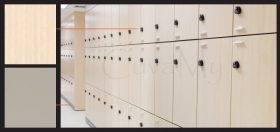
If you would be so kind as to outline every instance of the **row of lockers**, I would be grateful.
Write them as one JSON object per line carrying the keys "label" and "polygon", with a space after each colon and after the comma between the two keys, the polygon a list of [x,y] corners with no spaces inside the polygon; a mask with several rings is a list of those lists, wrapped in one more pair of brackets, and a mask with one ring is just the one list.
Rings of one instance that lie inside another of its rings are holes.
{"label": "row of lockers", "polygon": [[85,56],[86,62],[86,83],[93,86],[114,96],[164,119],[168,121],[183,127],[276,127],[276,34],[268,34],[266,35],[260,35],[199,40],[148,44],[120,46],[93,48],[86,48]]}
{"label": "row of lockers", "polygon": [[62,49],[61,52],[61,72],[69,76],[74,77],[75,72],[74,67],[75,69],[75,63],[74,65],[75,59],[74,52],[75,52],[74,50],[70,50]]}
{"label": "row of lockers", "polygon": [[[276,5],[244,5],[234,4],[212,5],[186,5],[182,4],[178,5],[174,4],[158,5],[145,5],[135,4],[129,5],[115,4],[111,5],[108,4],[104,5],[98,5],[85,13],[85,28],[99,28],[99,30],[93,29],[95,30],[87,29],[85,31],[85,47],[94,47],[131,44],[146,43],[180,40],[207,38],[253,34],[276,32]],[[69,47],[70,40],[69,42],[62,43],[62,47]]]}
{"label": "row of lockers", "polygon": [[[74,45],[75,31],[73,30],[61,30],[61,49],[65,49],[74,50],[74,47],[75,43]],[[70,22],[62,27],[63,28],[74,28],[74,21]]]}
{"label": "row of lockers", "polygon": [[95,127],[180,127],[176,125],[158,117],[152,114],[130,104],[107,93],[92,86],[88,84],[86,84],[85,96],[86,104],[85,111],[86,115],[84,116],[91,121],[91,123],[95,125]]}
{"label": "row of lockers", "polygon": [[75,80],[74,78],[62,73],[61,74],[61,94],[66,98],[73,104],[75,104],[74,89],[74,84]]}

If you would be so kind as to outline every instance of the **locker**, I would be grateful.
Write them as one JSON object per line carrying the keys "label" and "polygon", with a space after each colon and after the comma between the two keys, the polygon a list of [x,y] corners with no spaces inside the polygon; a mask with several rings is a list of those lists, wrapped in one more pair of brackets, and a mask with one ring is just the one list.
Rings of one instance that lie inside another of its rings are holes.
{"label": "locker", "polygon": [[[193,39],[197,39],[198,37],[198,24],[197,20],[198,16],[198,9],[199,5],[191,5],[175,4],[175,11],[174,27],[174,40],[178,40]],[[177,22],[179,23],[176,23]],[[178,25],[175,25],[176,24]]]}
{"label": "locker", "polygon": [[88,58],[89,54],[89,48],[86,48],[85,51],[85,66],[86,70],[85,68],[86,73],[85,71],[86,79],[85,77],[86,83],[90,84],[88,83],[90,83],[89,76],[89,69],[90,71],[89,67],[90,69],[89,64],[89,56]]}
{"label": "locker", "polygon": [[162,128],[160,127],[169,128],[174,127],[171,125],[173,124],[169,122],[156,116],[155,115],[154,120],[155,124],[154,122],[155,126],[153,127],[158,128]]}
{"label": "locker", "polygon": [[71,50],[69,58],[70,58],[71,65],[70,63],[71,69],[71,74],[70,74],[73,78],[75,75],[75,71],[74,70],[75,66],[74,59],[75,57],[74,50]]}
{"label": "locker", "polygon": [[105,126],[105,118],[104,120],[105,116],[105,112],[104,114],[105,107],[104,103],[105,99],[104,101],[105,96],[103,91],[99,90],[97,93],[97,98],[98,96],[97,101],[97,127],[101,128]]}
{"label": "locker", "polygon": [[[128,28],[128,5],[126,5],[121,4],[119,5],[120,19],[119,17],[120,21],[120,28]],[[126,30],[120,29],[119,32],[120,33],[119,36],[119,45],[123,45],[128,44],[128,30]]]}
{"label": "locker", "polygon": [[[111,19],[112,21],[112,5],[106,4],[105,5],[105,17],[104,28],[110,28],[112,27],[111,23],[112,23]],[[105,37],[104,40],[105,46],[112,46],[112,39],[111,35],[112,31],[111,29],[107,29],[104,31],[106,39]]]}
{"label": "locker", "polygon": [[95,49],[94,48],[90,48],[89,50],[89,54],[90,58],[88,58],[89,63],[89,67],[87,73],[88,71],[89,77],[88,75],[89,79],[89,84],[93,86],[94,86],[94,82],[93,84],[94,80],[93,82],[94,77],[93,77],[95,73],[94,72],[94,68],[93,70],[94,64],[94,59],[96,59],[92,57],[95,55]]}
{"label": "locker", "polygon": [[155,88],[155,114],[169,121],[172,121],[172,116],[173,96],[173,47],[173,43],[163,43],[161,44],[156,44],[155,61]]}
{"label": "locker", "polygon": [[105,87],[104,87],[106,92],[112,94],[112,70],[113,66],[112,68],[113,60],[111,59],[115,59],[113,57],[113,48],[111,47],[105,47],[104,50],[105,48],[105,53],[106,59],[104,63],[105,63],[105,69],[104,73],[105,83]]}
{"label": "locker", "polygon": [[[142,4],[141,7],[141,14],[140,31],[142,32],[140,32],[141,40],[140,38],[141,43],[146,43],[155,42],[155,10],[155,5],[148,5]],[[144,30],[142,31],[141,31],[141,27]]]}
{"label": "locker", "polygon": [[197,94],[197,72],[198,50],[198,42],[197,40],[195,41],[187,41],[175,42],[174,45],[174,58],[173,62],[174,66],[174,94],[173,115],[173,123],[177,124],[183,127],[196,127],[196,116]]}
{"label": "locker", "polygon": [[[92,22],[91,24],[91,28],[99,28],[99,14],[98,16],[99,12],[99,6],[94,7],[91,11],[90,9]],[[99,47],[100,44],[99,41],[98,37],[100,37],[99,35],[99,31],[101,30],[90,30],[90,34],[92,34],[92,38],[93,40],[91,44],[91,47]]]}
{"label": "locker", "polygon": [[[173,40],[174,32],[174,4],[167,4],[165,5],[156,5],[156,12],[155,19],[156,25],[155,23],[156,39],[155,37],[156,42],[171,41]],[[158,29],[157,27],[158,24]]]}
{"label": "locker", "polygon": [[139,107],[140,105],[140,96],[141,92],[140,87],[140,52],[140,45],[130,45],[128,51],[128,56],[130,57],[130,61],[128,61],[128,96],[129,103],[130,103]]}
{"label": "locker", "polygon": [[112,115],[111,118],[111,126],[114,127],[118,127],[118,115],[119,117],[118,108],[118,102],[120,100],[112,96],[109,98],[111,98],[111,102],[110,109],[111,109],[110,114]]}
{"label": "locker", "polygon": [[94,87],[89,85],[87,86],[89,86],[91,90],[90,89],[91,95],[89,95],[89,106],[86,107],[89,107],[89,118],[88,118],[91,122],[92,123],[95,125],[95,119],[97,114],[96,109],[96,101],[97,103],[96,96],[96,91]]}
{"label": "locker", "polygon": [[197,18],[199,22],[199,38],[208,38],[215,37],[232,36],[233,9],[233,5],[231,4],[224,4],[222,5],[200,5],[199,10],[199,18]]}
{"label": "locker", "polygon": [[140,124],[140,111],[142,111],[138,108],[134,106],[130,105],[128,105],[128,127],[133,127],[131,128],[140,127],[139,122]]}
{"label": "locker", "polygon": [[107,94],[106,94],[104,99],[106,104],[105,105],[105,110],[104,108],[105,116],[104,118],[105,122],[105,127],[112,127],[112,115],[110,105],[111,107],[112,99],[109,97],[113,97],[111,95]]}
{"label": "locker", "polygon": [[89,85],[87,83],[85,86],[85,105],[86,103],[85,108],[85,114],[86,118],[88,118],[89,120],[90,116],[90,108],[89,110],[90,103],[89,105],[90,100],[89,102],[90,97],[89,93],[90,93]]}
{"label": "locker", "polygon": [[[105,5],[99,4],[98,7],[98,28],[105,28]],[[99,37],[98,42],[99,46],[105,46],[104,36],[105,34],[105,30],[98,30],[98,35],[100,38]]]}
{"label": "locker", "polygon": [[93,115],[92,113],[90,118],[94,121],[92,123],[97,127],[99,126],[98,122],[99,124],[99,119],[98,117],[100,113],[99,114],[98,107],[98,103],[101,101],[98,101],[99,95],[99,90],[97,88],[93,87],[94,91],[93,96],[92,94],[92,99],[93,105],[91,105],[92,107],[91,106],[93,113]]}
{"label": "locker", "polygon": [[121,46],[115,46],[117,47],[112,47],[113,49],[112,53],[113,57],[112,64],[112,71],[111,69],[112,73],[111,71],[112,75],[111,80],[112,80],[111,89],[112,89],[111,94],[117,97],[119,97],[119,65],[120,67],[119,53]]}
{"label": "locker", "polygon": [[263,5],[257,4],[259,5],[248,5],[240,4],[242,5],[237,4],[236,6],[235,4],[233,9],[234,15],[233,35],[255,34],[262,33],[277,32],[276,29],[277,21],[276,23],[277,15],[276,16],[277,9],[276,4],[272,5],[272,4]]}
{"label": "locker", "polygon": [[128,127],[128,118],[127,120],[128,116],[128,103],[127,103],[123,101],[119,100],[118,105],[118,111],[115,112],[118,112],[118,127]]}
{"label": "locker", "polygon": [[112,7],[112,21],[111,19],[112,23],[112,41],[113,45],[119,45],[119,39],[120,41],[119,37],[120,39],[119,34],[119,29],[118,29],[120,26],[120,6],[118,5],[112,4],[111,9]]}
{"label": "locker", "polygon": [[120,66],[118,72],[119,70],[119,95],[120,99],[125,100],[123,101],[128,101],[128,77],[129,79],[128,70],[128,62],[129,62],[127,58],[128,58],[128,46],[120,46],[119,55],[121,58],[120,62],[119,60]]}
{"label": "locker", "polygon": [[71,103],[74,104],[75,104],[75,99],[74,92],[75,94],[74,87],[74,81],[75,83],[74,78],[71,78],[71,83],[70,81],[71,86],[70,84],[71,88]]}
{"label": "locker", "polygon": [[249,36],[239,37],[233,38],[233,58],[232,63],[238,60],[239,64],[239,68],[233,68],[232,64],[232,92],[231,115],[231,127],[276,127],[277,116],[276,113],[276,93],[276,49],[277,39],[276,41],[277,34],[269,34],[267,35]]}
{"label": "locker", "polygon": [[198,98],[197,119],[197,127],[230,127],[230,110],[231,72],[232,47],[231,42],[232,44],[232,38],[221,38],[221,39],[199,40],[199,60],[203,60],[198,63]]}
{"label": "locker", "polygon": [[104,56],[104,49],[105,48],[101,47],[97,50],[100,50],[98,51],[99,53],[100,59],[98,59],[98,87],[96,87],[102,90],[104,90],[104,59],[105,61]]}
{"label": "locker", "polygon": [[92,79],[93,85],[94,87],[99,88],[98,86],[99,74],[98,67],[100,62],[101,56],[99,54],[99,50],[100,52],[99,48],[93,48],[93,54],[92,58],[93,60],[93,64],[91,68],[92,68],[93,74],[93,81]]}
{"label": "locker", "polygon": [[145,111],[141,110],[140,115],[140,122],[139,124],[140,126],[141,124],[142,122],[142,127],[147,128],[153,128],[155,124],[154,117],[155,116]]}
{"label": "locker", "polygon": [[[85,48],[86,48],[90,47],[89,43],[90,45],[89,41],[90,42],[92,38],[90,36],[90,30],[85,30]],[[85,14],[85,28],[90,28],[90,17],[91,17],[89,12],[88,12],[86,13]],[[63,34],[65,33],[60,33]]]}
{"label": "locker", "polygon": [[140,43],[140,28],[139,30],[140,26],[141,11],[140,9],[141,5],[128,5],[128,28],[137,28],[137,30],[133,30],[129,29],[128,34],[128,44],[133,44]]}
{"label": "locker", "polygon": [[140,46],[140,53],[141,57],[139,57],[143,59],[143,62],[140,62],[140,85],[140,90],[141,90],[140,94],[140,98],[141,108],[150,112],[154,114],[154,110],[155,104],[154,106],[155,84],[155,65],[154,61],[155,55],[155,44],[146,44]]}

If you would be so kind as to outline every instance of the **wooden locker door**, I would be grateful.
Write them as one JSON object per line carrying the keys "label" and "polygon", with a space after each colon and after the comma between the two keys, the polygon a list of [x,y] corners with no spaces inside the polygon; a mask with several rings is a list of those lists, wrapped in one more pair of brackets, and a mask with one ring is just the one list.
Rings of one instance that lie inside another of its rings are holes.
{"label": "wooden locker door", "polygon": [[96,91],[94,87],[92,86],[90,86],[91,90],[91,95],[89,97],[89,110],[90,114],[89,115],[89,119],[91,122],[92,123],[95,125],[94,122],[94,118],[97,118],[95,117],[96,113],[95,115],[96,112],[95,109],[96,101],[96,97],[95,99],[96,95]]}
{"label": "wooden locker door", "polygon": [[[276,4],[272,5],[273,4],[250,4],[252,5],[244,4],[240,4],[242,5],[236,4],[238,5],[234,5],[234,10],[233,8],[234,16],[233,35],[255,34],[262,33],[277,32],[277,28],[276,27],[277,23],[276,21],[277,17],[276,12],[277,14],[277,9]],[[239,12],[240,10],[241,8],[241,12]],[[236,9],[236,14],[235,12]]]}
{"label": "wooden locker door", "polygon": [[198,37],[198,19],[197,21],[198,15],[198,9],[199,5],[189,5],[179,4],[175,4],[175,18],[174,23],[177,19],[178,25],[174,25],[174,40],[178,40],[193,39],[197,39]]}
{"label": "wooden locker door", "polygon": [[221,38],[221,39],[199,40],[199,60],[203,60],[203,66],[198,66],[198,98],[197,119],[197,127],[230,127],[230,113],[231,79],[232,47],[231,42],[232,44],[232,38]]}
{"label": "wooden locker door", "polygon": [[139,126],[141,127],[141,124],[140,123],[142,123],[142,127],[147,128],[153,128],[155,124],[154,123],[154,115],[151,114],[145,111],[141,110],[140,115],[140,121]]}
{"label": "wooden locker door", "polygon": [[156,69],[155,74],[155,114],[169,121],[172,121],[172,116],[173,96],[173,43],[164,43],[160,44],[156,44],[156,51],[155,56],[157,60],[158,58],[158,63],[155,64]]}
{"label": "wooden locker door", "polygon": [[115,46],[117,47],[111,47],[113,48],[112,55],[113,53],[112,68],[112,75],[111,79],[112,81],[111,90],[112,88],[111,94],[117,97],[119,97],[119,66],[120,62],[119,62],[120,60],[119,59],[120,55],[119,57],[119,52],[120,46]]}
{"label": "wooden locker door", "polygon": [[127,103],[123,101],[119,100],[118,105],[118,127],[125,128],[123,127],[128,127],[128,103]]}
{"label": "wooden locker door", "polygon": [[93,104],[91,108],[93,112],[91,115],[93,116],[89,117],[93,120],[92,124],[93,123],[95,127],[99,127],[99,120],[98,115],[100,114],[98,110],[98,103],[101,101],[98,101],[99,95],[99,91],[101,91],[96,88],[94,87],[93,86],[94,92],[92,96],[92,100]]}
{"label": "wooden locker door", "polygon": [[132,5],[128,5],[128,28],[138,28],[135,30],[128,29],[130,30],[130,34],[128,31],[128,44],[133,44],[140,43],[140,22],[141,14],[140,14],[141,12],[140,7],[142,5],[137,4],[134,5],[130,4]]}
{"label": "wooden locker door", "polygon": [[104,55],[106,56],[105,64],[105,68],[104,75],[105,80],[104,85],[105,83],[104,89],[106,92],[112,94],[112,64],[113,60],[111,59],[114,59],[112,55],[113,53],[112,47],[105,47],[105,49],[104,47],[105,51]]}
{"label": "wooden locker door", "polygon": [[104,124],[105,124],[104,116],[105,118],[104,108],[105,108],[103,103],[104,101],[104,95],[103,91],[99,90],[97,94],[98,95],[97,98],[98,96],[97,102],[98,100],[97,107],[97,115],[98,121],[97,119],[98,125],[97,127],[101,128],[105,126]]}
{"label": "wooden locker door", "polygon": [[104,56],[104,47],[100,47],[102,48],[98,48],[100,49],[99,54],[100,57],[98,65],[98,88],[104,91],[104,78],[105,80],[104,73],[104,67],[105,69],[104,64],[104,59],[105,61]]}
{"label": "wooden locker door", "polygon": [[155,121],[154,125],[156,125],[153,127],[158,128],[169,128],[173,127],[173,124],[167,121],[156,116],[154,116],[154,123]]}
{"label": "wooden locker door", "polygon": [[128,105],[128,127],[129,127],[133,128],[140,127],[139,122],[140,124],[140,111],[142,111],[138,108],[134,106],[130,105]]}
{"label": "wooden locker door", "polygon": [[75,75],[75,59],[74,61],[75,55],[75,50],[71,50],[70,61],[71,59],[71,74],[73,78]]}
{"label": "wooden locker door", "polygon": [[[112,5],[108,4],[105,4],[105,17],[104,28],[110,28],[112,27],[111,22],[112,24]],[[112,39],[111,35],[112,31],[111,29],[107,29],[103,31],[105,32],[104,33],[106,37],[104,40],[105,46],[112,46]]]}
{"label": "wooden locker door", "polygon": [[140,94],[140,98],[141,108],[150,112],[154,114],[154,110],[155,104],[154,105],[155,89],[155,65],[154,61],[155,57],[155,44],[146,44],[140,46],[140,53],[141,57],[139,57],[143,59],[143,62],[140,62],[140,90],[141,90]]}
{"label": "wooden locker door", "polygon": [[88,58],[89,62],[88,75],[89,73],[89,84],[93,86],[94,86],[93,79],[94,79],[93,75],[94,77],[94,68],[93,70],[94,64],[94,58],[93,57],[95,53],[94,54],[95,50],[94,48],[90,48],[89,51],[89,56],[91,57]]}
{"label": "wooden locker door", "polygon": [[120,26],[120,13],[119,9],[120,11],[119,5],[115,4],[112,4],[111,9],[112,7],[112,36],[113,34],[112,41],[113,45],[119,45],[119,29],[118,29]]}
{"label": "wooden locker door", "polygon": [[75,83],[74,78],[71,78],[71,83],[70,81],[71,87],[71,100],[72,104],[76,105],[75,104],[75,101],[74,103],[75,99],[75,94],[74,85],[74,81]]}
{"label": "wooden locker door", "polygon": [[156,10],[155,6],[157,5],[151,5],[143,4],[142,3],[140,11],[141,10],[140,30],[141,30],[142,27],[143,29],[144,30],[140,32],[140,39],[141,43],[146,43],[155,42],[155,16]]}
{"label": "wooden locker door", "polygon": [[140,45],[132,45],[128,46],[130,47],[128,54],[128,55],[131,59],[128,64],[128,76],[129,74],[128,81],[128,97],[129,103],[130,103],[139,107],[140,105],[140,96],[141,92],[140,87]]}
{"label": "wooden locker door", "polygon": [[[90,47],[89,43],[90,41],[88,40],[91,40],[90,33],[89,31],[91,30],[85,30],[85,48],[86,48]],[[85,14],[85,28],[90,28],[90,14],[91,13],[87,12]]]}
{"label": "wooden locker door", "polygon": [[100,52],[99,48],[93,48],[94,50],[93,63],[92,67],[93,73],[93,81],[92,79],[93,83],[93,86],[97,88],[98,88],[98,77],[99,79],[98,73],[99,75],[98,70],[98,66],[100,62],[100,58],[101,60],[99,53]]}
{"label": "wooden locker door", "polygon": [[119,111],[118,107],[119,99],[115,98],[116,97],[111,96],[111,107],[110,105],[111,111],[111,116],[112,114],[111,119],[111,123],[112,127],[118,127],[118,120],[119,122],[118,117],[119,116],[118,109]]}
{"label": "wooden locker door", "polygon": [[101,122],[102,122],[100,126],[101,127],[106,127],[107,126],[106,123],[107,123],[105,119],[106,112],[105,114],[106,110],[105,112],[107,104],[107,102],[106,97],[107,99],[107,94],[106,93],[102,91],[101,94],[101,99],[100,103],[101,107],[101,113],[98,114],[100,114]]}
{"label": "wooden locker door", "polygon": [[156,5],[156,12],[155,19],[155,23],[158,24],[158,29],[154,29],[156,30],[156,39],[155,37],[156,42],[171,41],[173,41],[174,31],[174,10],[174,4],[170,4],[162,5],[158,4],[160,5]]}
{"label": "wooden locker door", "polygon": [[198,50],[198,41],[196,40],[194,41],[188,41],[174,42],[174,61],[173,59],[174,67],[174,93],[173,116],[173,123],[175,123],[183,127],[196,127],[196,120],[197,92],[197,72]]}
{"label": "wooden locker door", "polygon": [[104,118],[105,122],[104,127],[112,127],[112,114],[110,106],[111,106],[112,102],[111,95],[107,94],[105,95],[105,99],[104,99],[106,102],[104,110],[105,114],[104,116],[106,116]]}
{"label": "wooden locker door", "polygon": [[[101,4],[99,4],[98,7],[98,28],[105,28],[105,5]],[[99,46],[105,46],[104,36],[105,34],[105,30],[98,30],[98,37],[99,35],[100,39],[98,39],[98,42]]]}
{"label": "wooden locker door", "polygon": [[[126,5],[120,4],[119,6],[120,10],[119,8],[120,14],[120,24],[119,22],[120,28],[123,28],[128,28],[128,5]],[[120,33],[121,33],[120,37],[119,38],[119,44],[122,45],[128,44],[128,30],[126,29],[127,30],[120,29],[119,32]]]}
{"label": "wooden locker door", "polygon": [[120,53],[121,61],[119,61],[120,63],[119,76],[120,74],[119,79],[119,95],[120,99],[121,99],[128,102],[128,77],[129,79],[128,70],[128,50],[129,46],[120,46],[121,50],[120,48]]}
{"label": "wooden locker door", "polygon": [[[91,24],[92,24],[91,28],[99,28],[99,18],[98,14],[99,10],[99,5],[96,6],[92,9],[90,10],[91,14],[92,21]],[[91,47],[99,47],[100,43],[99,45],[99,40],[98,38],[99,34],[99,30],[89,30],[91,31],[90,33],[92,34],[92,38],[93,40],[91,44],[92,44]]]}
{"label": "wooden locker door", "polygon": [[[240,66],[238,69],[232,68],[232,88],[231,123],[231,127],[277,127],[276,121],[277,121],[276,109],[277,107],[276,102],[277,98],[276,93],[276,49],[277,39],[276,41],[277,34],[269,34],[267,35],[249,36],[239,37],[233,38],[233,58],[232,62],[237,61],[239,62]],[[243,42],[241,43],[235,43],[237,42]]]}
{"label": "wooden locker door", "polygon": [[[210,38],[215,37],[232,36],[233,9],[233,5],[231,4],[225,4],[221,5],[200,5],[199,10],[199,14],[204,16],[204,20],[202,21],[198,20],[199,22],[199,38]],[[196,19],[198,19],[201,17],[199,16],[200,17]]]}
{"label": "wooden locker door", "polygon": [[86,83],[90,84],[89,83],[89,60],[88,55],[89,57],[89,48],[86,48],[85,51],[85,69],[86,67],[85,72],[85,79]]}
{"label": "wooden locker door", "polygon": [[90,107],[89,102],[89,97],[91,96],[87,95],[90,93],[89,85],[87,84],[85,84],[85,116],[88,120],[90,117],[90,112],[89,105]]}

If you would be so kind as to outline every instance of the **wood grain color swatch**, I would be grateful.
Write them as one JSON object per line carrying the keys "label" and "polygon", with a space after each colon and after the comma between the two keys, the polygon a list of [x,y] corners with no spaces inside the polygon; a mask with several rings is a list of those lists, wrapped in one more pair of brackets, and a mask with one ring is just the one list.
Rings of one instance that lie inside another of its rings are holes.
{"label": "wood grain color swatch", "polygon": [[56,64],[56,5],[54,4],[49,5],[29,4],[6,4],[5,7],[5,64]]}

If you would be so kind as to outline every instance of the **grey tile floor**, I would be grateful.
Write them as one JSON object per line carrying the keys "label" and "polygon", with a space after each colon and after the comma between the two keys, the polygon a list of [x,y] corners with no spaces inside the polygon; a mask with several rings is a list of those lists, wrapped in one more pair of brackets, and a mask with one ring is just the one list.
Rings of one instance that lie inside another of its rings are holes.
{"label": "grey tile floor", "polygon": [[[86,122],[85,119],[85,111],[75,111],[69,106],[61,106],[61,128],[69,128],[69,127],[73,128],[80,127],[85,128],[89,128],[89,126]],[[62,97],[61,100],[61,104],[67,104],[67,103]]]}

